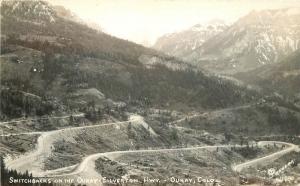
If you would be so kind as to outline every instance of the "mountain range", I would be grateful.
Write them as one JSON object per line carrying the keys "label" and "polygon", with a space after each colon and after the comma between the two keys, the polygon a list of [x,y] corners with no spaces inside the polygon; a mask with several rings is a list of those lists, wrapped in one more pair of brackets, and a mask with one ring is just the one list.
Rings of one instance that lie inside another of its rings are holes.
{"label": "mountain range", "polygon": [[[253,185],[278,185],[277,177],[262,180],[270,166],[280,169],[289,161],[299,162],[300,107],[299,100],[299,65],[300,53],[295,44],[299,31],[298,26],[297,11],[289,9],[269,11],[253,12],[229,27],[219,21],[212,22],[210,26],[196,25],[189,30],[160,39],[156,49],[150,48],[112,36],[90,26],[64,7],[57,7],[43,1],[1,1],[0,110],[0,156],[2,185],[6,186],[11,177],[22,180],[32,177],[51,180],[62,179],[75,181],[61,185],[112,185],[104,180],[137,179],[136,185],[153,185],[152,182],[145,183],[144,176],[167,180],[154,185],[169,185],[169,176],[193,180],[199,179],[199,175],[206,178],[194,184],[198,185],[209,181],[213,185],[242,185],[246,183]],[[299,167],[296,163],[288,167],[284,175],[291,177],[299,174]],[[278,47],[269,37],[285,38]],[[282,163],[274,165],[274,158],[281,158]],[[261,58],[261,55],[273,56],[269,58]],[[177,37],[184,38],[177,42]],[[221,181],[210,181],[216,178]],[[171,185],[180,183],[170,182]],[[172,46],[179,47],[173,50]],[[280,19],[286,15],[285,20]]]}
{"label": "mountain range", "polygon": [[[228,74],[232,74],[237,72],[246,71],[268,64],[276,63],[280,61],[285,57],[300,47],[300,23],[298,18],[300,15],[300,8],[287,8],[285,9],[267,10],[257,11],[253,11],[238,20],[226,29],[210,38],[194,49],[187,53],[186,52],[182,55],[180,57],[193,64],[197,64],[202,68],[218,73]],[[172,45],[172,42],[161,43],[159,48],[170,47],[167,52],[167,53],[172,54],[168,51],[174,51],[172,55],[177,55],[176,49],[178,45]],[[172,40],[180,41],[190,37],[189,34],[183,34]],[[202,40],[202,37],[194,37],[195,42],[198,39]],[[184,45],[189,46],[191,42],[187,41]],[[168,36],[163,37],[168,39]],[[156,48],[157,44],[153,47]]]}
{"label": "mountain range", "polygon": [[173,55],[177,57],[183,57],[187,55],[198,48],[209,39],[218,34],[222,32],[228,28],[228,26],[224,21],[215,19],[204,24],[199,24],[195,25],[188,29],[178,32],[165,35],[157,39],[157,40],[153,47],[158,50],[162,51],[170,55]]}
{"label": "mountain range", "polygon": [[[1,53],[1,83],[6,90],[15,89],[43,97],[53,98],[55,103],[59,102],[65,106],[59,107],[65,109],[74,104],[68,95],[78,91],[89,92],[84,90],[95,88],[109,98],[118,101],[145,106],[166,107],[175,107],[175,105],[181,105],[185,107],[210,108],[217,108],[249,102],[257,97],[256,93],[248,90],[244,87],[238,87],[231,82],[217,77],[205,74],[198,69],[185,62],[151,49],[97,31],[79,23],[60,16],[54,7],[43,1],[6,1],[2,3],[1,22],[1,40],[2,44]],[[24,112],[24,105],[11,98],[12,105]],[[9,116],[9,109],[4,109]]]}

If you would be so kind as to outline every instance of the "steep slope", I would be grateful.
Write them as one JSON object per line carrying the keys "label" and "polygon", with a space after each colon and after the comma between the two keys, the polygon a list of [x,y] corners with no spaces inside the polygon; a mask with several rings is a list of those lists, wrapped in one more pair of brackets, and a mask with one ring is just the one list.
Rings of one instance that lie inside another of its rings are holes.
{"label": "steep slope", "polygon": [[232,73],[249,70],[266,64],[270,64],[278,62],[284,57],[296,50],[300,47],[300,22],[298,18],[300,15],[300,8],[291,8],[289,9],[270,10],[258,11],[253,11],[240,19],[228,29],[207,41],[200,47],[184,57],[194,63],[200,63],[199,65],[212,71],[226,73]]}
{"label": "steep slope", "polygon": [[[256,98],[256,94],[217,77],[205,75],[196,69],[192,70],[191,66],[183,62],[148,48],[98,32],[78,23],[59,17],[50,5],[41,1],[13,1],[2,3],[1,22],[2,26],[1,75],[1,82],[4,86],[35,94],[42,97],[51,97],[57,99],[70,106],[74,100],[69,96],[78,90],[94,88],[103,93],[107,98],[125,102],[131,105],[163,107],[181,108],[214,108],[246,103]],[[28,9],[32,9],[31,16],[25,16]],[[41,18],[39,11],[45,12]],[[177,68],[172,68],[174,64]]]}
{"label": "steep slope", "polygon": [[[63,49],[70,53],[75,52],[87,55],[95,56],[96,55],[120,61],[123,60],[131,60],[133,63],[138,61],[138,57],[142,53],[154,55],[159,54],[153,50],[147,49],[143,47],[102,33],[98,33],[96,30],[90,29],[86,26],[64,18],[60,17],[58,13],[55,11],[55,7],[50,6],[48,3],[41,1],[4,1],[2,4],[1,21],[2,27],[1,29],[3,37],[13,38],[18,40],[29,41],[47,41],[60,47],[59,49],[55,48],[57,51]],[[114,53],[114,55],[108,54],[110,53]]]}
{"label": "steep slope", "polygon": [[198,24],[186,30],[180,32],[168,34],[161,37],[157,40],[153,47],[154,48],[158,50],[162,51],[168,54],[173,55],[177,57],[182,57],[193,51],[201,46],[204,42],[227,29],[228,27],[223,21],[219,20],[214,20],[202,25],[203,24]]}
{"label": "steep slope", "polygon": [[270,93],[274,92],[283,95],[298,98],[294,100],[299,102],[300,96],[300,88],[299,84],[300,80],[300,51],[298,50],[285,59],[279,63],[267,65],[247,72],[241,73],[236,74],[235,77],[243,81],[252,85],[255,85],[259,87],[263,90]]}

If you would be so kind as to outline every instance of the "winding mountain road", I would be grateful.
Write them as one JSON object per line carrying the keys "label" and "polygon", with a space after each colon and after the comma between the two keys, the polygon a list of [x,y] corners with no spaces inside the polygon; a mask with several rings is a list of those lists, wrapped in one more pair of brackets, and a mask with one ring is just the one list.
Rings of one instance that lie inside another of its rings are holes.
{"label": "winding mountain road", "polygon": [[[234,145],[218,145],[214,146],[208,146],[192,147],[182,148],[162,149],[153,149],[137,150],[119,151],[115,151],[102,153],[98,153],[90,155],[83,159],[83,160],[72,172],[64,174],[56,175],[54,174],[57,172],[61,172],[63,169],[48,171],[48,176],[55,177],[63,177],[67,176],[85,174],[89,174],[90,172],[94,172],[94,167],[95,161],[101,157],[113,158],[115,156],[129,154],[133,154],[154,153],[169,153],[177,151],[187,151],[204,149],[208,149],[225,148],[233,147]],[[64,169],[69,170],[69,166]],[[234,147],[239,147],[239,145],[235,145],[236,146]]]}
{"label": "winding mountain road", "polygon": [[42,166],[45,159],[51,155],[52,150],[54,142],[66,135],[70,136],[75,132],[79,131],[82,129],[92,128],[123,124],[136,121],[143,122],[143,118],[139,116],[134,115],[127,121],[118,122],[103,124],[86,126],[78,127],[66,128],[52,131],[44,132],[32,132],[16,134],[14,135],[28,134],[26,135],[41,134],[37,141],[37,145],[34,150],[21,155],[16,158],[8,156],[4,159],[8,168],[17,170],[21,172],[24,172],[30,168],[30,172],[35,176],[39,176],[43,175],[43,170]]}
{"label": "winding mountain road", "polygon": [[[96,172],[95,167],[95,161],[101,157],[106,157],[112,159],[116,156],[130,154],[134,154],[155,153],[167,153],[187,151],[205,149],[228,148],[235,146],[236,147],[245,147],[246,145],[241,146],[239,145],[217,145],[215,146],[208,146],[192,147],[182,148],[162,149],[140,150],[118,151],[109,152],[92,154],[84,158],[82,162],[76,166],[62,168],[55,170],[48,171],[42,176],[57,177],[68,177],[77,176],[95,178],[101,179],[102,178],[100,174]],[[293,144],[289,143],[274,141],[262,141],[258,143],[258,146],[273,145],[274,143],[277,145],[283,145],[288,146],[287,148],[266,156],[257,158],[253,160],[248,161],[244,163],[239,164],[232,167],[234,171],[239,172],[243,169],[252,166],[256,165],[262,162],[266,163],[270,163],[271,161],[281,157],[283,155],[290,153],[290,152],[299,150],[299,147]]]}
{"label": "winding mountain road", "polygon": [[[67,167],[56,170],[49,171],[43,176],[58,177],[62,177],[78,175],[95,175],[95,162],[98,158],[103,157],[112,158],[116,155],[134,154],[151,153],[171,153],[177,151],[185,151],[205,149],[227,148],[234,147],[243,147],[239,145],[217,145],[213,146],[190,147],[184,148],[162,149],[140,150],[117,151],[101,153],[94,154],[90,155],[83,159],[83,160],[72,172],[69,167]],[[248,167],[253,166],[264,161],[266,163],[278,158],[293,151],[299,150],[299,146],[289,143],[274,141],[262,141],[258,143],[258,146],[273,145],[274,143],[278,145],[284,145],[289,147],[282,150],[269,155],[252,160],[233,166],[233,170],[239,172],[243,169]],[[63,173],[64,168],[69,173]],[[247,145],[243,145],[244,148]],[[100,177],[99,173],[97,177]]]}
{"label": "winding mountain road", "polygon": [[271,145],[275,144],[278,145],[283,145],[288,146],[288,147],[280,151],[273,153],[269,155],[251,160],[240,164],[234,165],[232,167],[233,170],[237,172],[241,172],[242,170],[246,168],[258,166],[256,165],[261,164],[266,164],[270,163],[275,160],[283,156],[284,155],[289,153],[293,151],[299,151],[299,146],[290,143],[275,141],[261,141],[257,144],[260,146]]}
{"label": "winding mountain road", "polygon": [[[204,149],[229,148],[234,146],[237,147],[243,147],[238,145],[221,145],[211,146],[191,147],[183,148],[161,149],[153,149],[121,151],[117,151],[93,154],[85,157],[81,163],[72,166],[51,170],[44,171],[41,165],[46,158],[50,156],[54,142],[61,138],[62,134],[83,129],[99,127],[112,125],[116,125],[138,121],[143,127],[149,130],[151,134],[155,136],[157,135],[153,129],[143,120],[143,117],[136,115],[132,115],[128,121],[117,122],[104,124],[68,128],[44,132],[33,132],[14,134],[12,135],[21,135],[26,134],[31,135],[36,134],[40,134],[35,150],[23,154],[16,158],[8,157],[4,159],[8,167],[8,168],[15,169],[21,172],[25,172],[30,166],[30,171],[35,176],[45,177],[43,176],[56,177],[81,176],[91,178],[102,178],[100,174],[95,169],[95,161],[101,157],[107,157],[112,159],[116,156],[128,154],[158,153],[168,153],[178,151],[186,151]],[[271,145],[275,144],[288,146],[287,147],[279,151],[266,156],[257,158],[243,163],[232,166],[232,169],[237,172],[241,172],[243,169],[254,166],[261,163],[269,163],[274,160],[280,158],[280,157],[293,151],[299,151],[299,147],[293,144],[277,141],[261,141],[257,144],[260,146]],[[186,118],[189,119],[199,116],[198,114],[190,116],[169,123],[173,124],[184,121]],[[64,116],[62,117],[55,117],[58,118],[66,118],[69,116]]]}

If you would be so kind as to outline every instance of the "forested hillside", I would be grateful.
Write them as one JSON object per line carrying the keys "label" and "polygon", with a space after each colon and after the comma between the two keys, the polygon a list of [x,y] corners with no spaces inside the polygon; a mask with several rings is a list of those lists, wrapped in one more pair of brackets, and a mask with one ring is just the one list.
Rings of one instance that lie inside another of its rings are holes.
{"label": "forested hillside", "polygon": [[[95,88],[102,92],[109,98],[140,106],[170,107],[183,106],[183,108],[221,108],[251,102],[257,98],[256,93],[237,86],[232,83],[213,76],[204,75],[200,70],[190,68],[188,64],[182,69],[175,69],[164,67],[163,61],[176,64],[181,63],[184,67],[185,63],[161,53],[124,40],[116,38],[71,21],[63,19],[56,14],[47,3],[40,1],[24,2],[7,2],[2,4],[2,26],[1,75],[1,84],[8,88],[19,90],[50,99],[65,105],[69,100],[67,94],[79,89]],[[143,65],[140,55],[154,56],[162,61],[148,66]],[[38,11],[44,12],[47,10],[39,20],[35,15]],[[31,9],[36,6],[31,16],[26,14],[26,9]],[[13,9],[13,5],[17,7]]]}
{"label": "forested hillside", "polygon": [[280,62],[276,64],[267,65],[248,72],[236,74],[236,78],[240,79],[247,83],[260,87],[264,91],[268,93],[276,93],[293,99],[297,102],[299,102],[299,98],[300,88],[299,84],[300,80],[300,51],[298,50]]}

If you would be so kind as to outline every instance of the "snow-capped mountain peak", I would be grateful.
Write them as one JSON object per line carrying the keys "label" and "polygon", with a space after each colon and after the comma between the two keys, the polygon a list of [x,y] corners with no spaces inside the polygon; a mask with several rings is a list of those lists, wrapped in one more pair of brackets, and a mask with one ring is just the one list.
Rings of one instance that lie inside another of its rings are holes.
{"label": "snow-capped mountain peak", "polygon": [[227,25],[226,25],[224,21],[218,20],[213,20],[211,21],[210,21],[204,24],[197,24],[190,28],[192,31],[199,32],[221,32],[229,26]]}
{"label": "snow-capped mountain peak", "polygon": [[212,21],[202,24],[197,24],[187,29],[180,32],[175,33],[167,34],[159,38],[153,47],[159,50],[161,50],[169,54],[174,55],[178,57],[181,57],[185,55],[185,54],[198,48],[207,40],[223,31],[228,27],[223,21],[217,20],[212,20]]}

